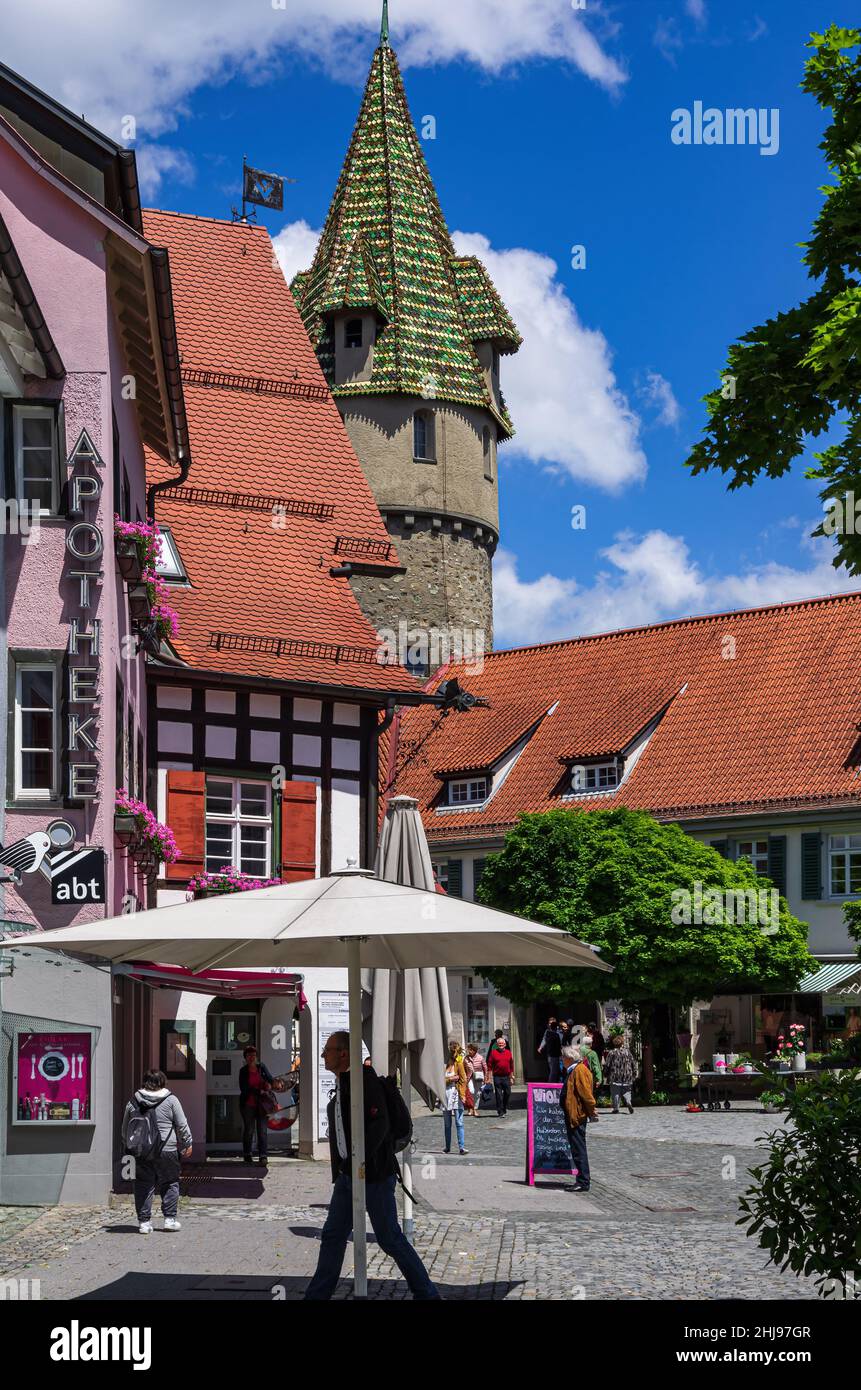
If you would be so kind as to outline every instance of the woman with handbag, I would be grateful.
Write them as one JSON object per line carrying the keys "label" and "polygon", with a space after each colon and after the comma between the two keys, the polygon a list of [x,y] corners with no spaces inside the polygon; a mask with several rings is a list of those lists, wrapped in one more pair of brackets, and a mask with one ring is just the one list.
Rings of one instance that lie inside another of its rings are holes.
{"label": "woman with handbag", "polygon": [[251,1163],[254,1131],[257,1135],[258,1163],[262,1166],[268,1166],[267,1154],[268,1142],[267,1114],[269,1110],[277,1108],[277,1100],[271,1095],[273,1079],[265,1064],[258,1062],[256,1047],[250,1046],[244,1050],[245,1065],[240,1069],[239,1077],[240,1099],[240,1112],[243,1123],[243,1152],[244,1162]]}
{"label": "woman with handbag", "polygon": [[463,1119],[464,1111],[464,1099],[467,1088],[467,1076],[461,1044],[453,1038],[449,1043],[449,1056],[445,1071],[445,1084],[443,1105],[445,1133],[445,1154],[451,1153],[452,1117],[454,1119],[460,1154],[466,1155]]}

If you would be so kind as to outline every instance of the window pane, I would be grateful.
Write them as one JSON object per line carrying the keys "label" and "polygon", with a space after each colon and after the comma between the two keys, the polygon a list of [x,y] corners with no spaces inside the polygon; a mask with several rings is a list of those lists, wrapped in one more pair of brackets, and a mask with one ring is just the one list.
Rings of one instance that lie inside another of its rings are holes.
{"label": "window pane", "polygon": [[849,892],[856,893],[861,891],[861,854],[855,853],[849,854]]}
{"label": "window pane", "polygon": [[53,705],[53,694],[54,672],[46,670],[26,670],[21,671],[21,708],[40,709],[51,709]]}
{"label": "window pane", "polygon": [[262,784],[252,784],[242,783],[240,789],[240,815],[245,816],[251,816],[264,817],[268,815],[268,788]]}
{"label": "window pane", "polygon": [[53,745],[54,719],[51,712],[35,712],[23,711],[21,719],[21,744],[24,749],[52,749]]}
{"label": "window pane", "polygon": [[231,815],[233,811],[233,803],[232,786],[230,782],[207,781],[206,786],[206,814]]}
{"label": "window pane", "polygon": [[21,758],[22,768],[22,789],[31,790],[51,790],[52,786],[53,759],[50,752],[22,752]]}
{"label": "window pane", "polygon": [[21,419],[21,436],[24,447],[37,447],[50,449],[52,444],[52,419],[47,416],[41,417],[25,416]]}
{"label": "window pane", "polygon": [[233,855],[233,835],[232,828],[229,824],[206,822],[206,868],[210,871],[218,871],[223,867],[231,864]]}
{"label": "window pane", "polygon": [[844,873],[842,856],[833,856],[831,862],[831,893],[838,896],[844,892]]}

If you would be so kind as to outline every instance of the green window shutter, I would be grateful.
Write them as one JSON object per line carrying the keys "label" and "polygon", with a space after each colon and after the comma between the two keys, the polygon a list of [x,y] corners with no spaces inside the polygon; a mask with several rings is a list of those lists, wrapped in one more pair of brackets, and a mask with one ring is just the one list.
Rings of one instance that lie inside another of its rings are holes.
{"label": "green window shutter", "polygon": [[710,842],[710,847],[714,849],[724,857],[728,857],[728,840],[724,839],[725,840],[715,840]]}
{"label": "green window shutter", "polygon": [[801,839],[801,897],[805,900],[821,899],[822,895],[822,871],[821,836],[819,832],[803,833]]}
{"label": "green window shutter", "polygon": [[786,896],[786,835],[781,836],[770,836],[768,842],[768,875],[781,895]]}
{"label": "green window shutter", "polygon": [[473,891],[474,897],[477,892],[480,882],[486,866],[486,858],[473,860]]}
{"label": "green window shutter", "polygon": [[462,860],[449,860],[447,864],[447,885],[446,890],[448,895],[455,896],[462,898],[463,894],[463,887]]}

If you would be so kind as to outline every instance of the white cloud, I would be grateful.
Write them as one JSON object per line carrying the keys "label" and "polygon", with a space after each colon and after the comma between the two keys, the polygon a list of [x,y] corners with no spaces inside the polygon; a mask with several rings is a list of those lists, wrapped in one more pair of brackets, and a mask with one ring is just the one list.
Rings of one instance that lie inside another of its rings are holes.
{"label": "white cloud", "polygon": [[[239,72],[250,83],[272,80],[284,55],[298,55],[325,68],[336,80],[355,82],[364,76],[376,37],[380,6],[365,0],[185,0],[77,0],[31,0],[27,6],[6,5],[3,20],[3,61],[99,128],[119,139],[122,116],[135,116],[140,132],[150,138],[175,128],[195,88],[223,81]],[[627,81],[623,65],[604,49],[596,33],[601,15],[586,16],[555,0],[459,0],[456,4],[425,0],[401,0],[392,16],[392,39],[405,66],[427,66],[463,60],[494,73],[520,62],[541,59],[567,62],[612,93]]]}
{"label": "white cloud", "polygon": [[494,565],[495,642],[498,647],[529,644],[653,623],[694,614],[747,608],[860,589],[859,579],[831,566],[833,548],[827,540],[812,543],[812,563],[804,569],[772,562],[735,574],[706,576],[692,556],[684,539],[656,529],[638,538],[622,532],[602,554],[610,567],[596,574],[592,583],[586,586],[548,573],[531,582],[519,579],[517,558],[509,551],[498,550]]}
{"label": "white cloud", "polygon": [[505,454],[515,453],[612,492],[646,476],[646,459],[639,442],[640,421],[616,383],[609,344],[601,331],[585,328],[557,275],[557,265],[551,258],[528,249],[495,250],[482,234],[457,232],[452,235],[459,253],[477,255],[483,262],[525,340],[518,354],[503,359],[503,388],[517,433]]}
{"label": "white cloud", "polygon": [[676,18],[665,19],[661,17],[657,21],[653,36],[653,43],[659,50],[664,58],[674,66],[676,65],[676,54],[685,46]]}
{"label": "white cloud", "polygon": [[657,411],[655,424],[673,427],[677,425],[681,416],[681,408],[674,394],[671,384],[658,372],[648,371],[643,382],[638,387],[638,395]]}
{"label": "white cloud", "polygon": [[169,177],[181,183],[188,184],[193,183],[195,176],[195,169],[192,161],[186,151],[174,147],[146,143],[139,146],[136,152],[138,173],[142,196],[145,201],[156,201],[164,178]]}
{"label": "white cloud", "polygon": [[285,226],[273,239],[274,250],[288,284],[298,272],[308,270],[312,263],[321,232],[311,228],[306,221],[301,220]]}
{"label": "white cloud", "polygon": [[707,12],[705,0],[685,0],[685,9],[687,13],[699,27],[704,27],[707,22]]}

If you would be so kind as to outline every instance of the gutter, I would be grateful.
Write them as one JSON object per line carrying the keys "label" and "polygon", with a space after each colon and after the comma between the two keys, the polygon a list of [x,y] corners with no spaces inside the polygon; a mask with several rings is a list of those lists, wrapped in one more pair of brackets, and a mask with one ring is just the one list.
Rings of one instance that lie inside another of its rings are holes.
{"label": "gutter", "polygon": [[33,340],[43,360],[48,376],[55,380],[61,380],[66,374],[63,363],[37,301],[31,285],[16,251],[4,219],[0,216],[0,269],[9,283],[11,291]]}
{"label": "gutter", "polygon": [[154,518],[155,497],[158,492],[183,484],[187,479],[191,464],[188,426],[181,375],[181,361],[177,338],[168,251],[163,248],[149,247],[149,255],[152,268],[160,339],[180,471],[177,475],[151,485],[147,491],[147,516]]}

